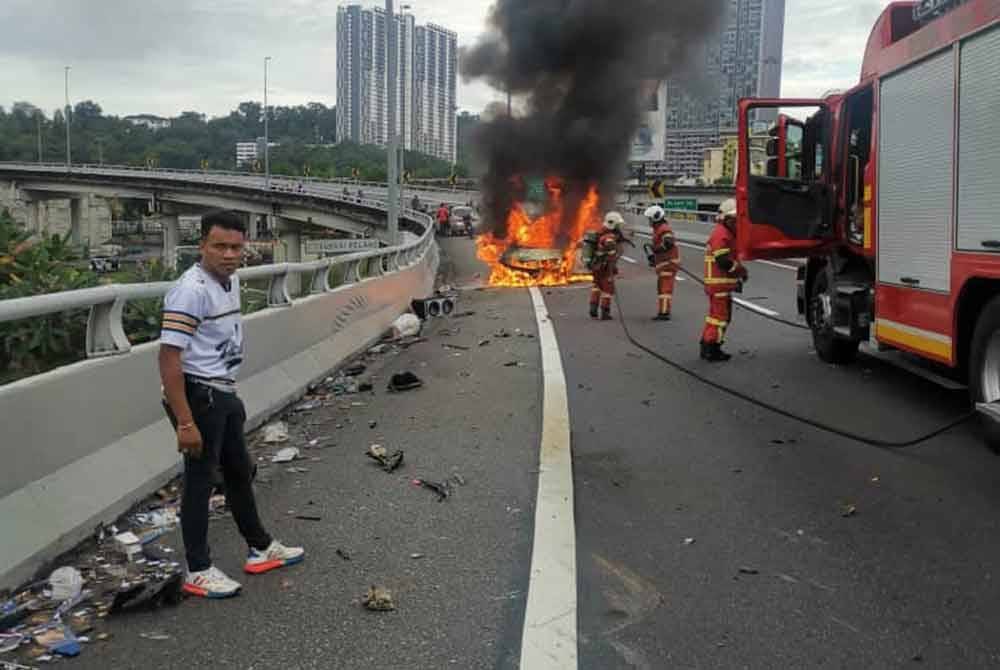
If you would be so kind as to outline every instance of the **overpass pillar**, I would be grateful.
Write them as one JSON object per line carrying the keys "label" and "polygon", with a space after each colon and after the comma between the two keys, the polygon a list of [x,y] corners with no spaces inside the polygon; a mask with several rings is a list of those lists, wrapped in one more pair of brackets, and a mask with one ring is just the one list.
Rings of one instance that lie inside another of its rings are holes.
{"label": "overpass pillar", "polygon": [[162,255],[162,260],[165,267],[170,268],[176,268],[177,264],[177,248],[180,236],[179,229],[179,218],[177,214],[164,213],[159,216],[162,227],[162,238],[163,242]]}
{"label": "overpass pillar", "polygon": [[[85,243],[83,231],[83,213],[84,207],[88,204],[84,198],[74,198],[70,200],[70,221],[71,243],[75,246],[79,246]],[[89,245],[89,240],[85,240]]]}
{"label": "overpass pillar", "polygon": [[[276,249],[276,256],[280,255],[280,259],[276,257],[274,261],[279,262],[297,263],[302,261],[302,239],[300,228],[297,223],[280,217],[275,217],[276,229],[279,243]],[[290,275],[287,280],[289,295],[296,296],[300,294],[301,284],[301,275]]]}

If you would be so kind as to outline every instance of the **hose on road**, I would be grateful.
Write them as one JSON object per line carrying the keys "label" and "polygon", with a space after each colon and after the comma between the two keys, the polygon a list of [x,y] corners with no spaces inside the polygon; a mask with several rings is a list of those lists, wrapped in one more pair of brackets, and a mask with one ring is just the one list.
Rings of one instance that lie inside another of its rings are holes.
{"label": "hose on road", "polygon": [[[784,319],[778,316],[767,314],[754,310],[739,303],[734,303],[736,307],[744,310],[763,318],[791,327],[804,330],[812,330],[809,326],[804,324]],[[704,286],[704,280],[682,266],[678,267],[682,273],[694,281]]]}
{"label": "hose on road", "polygon": [[[877,448],[892,450],[907,448],[922,444],[971,420],[977,413],[973,410],[924,435],[909,440],[899,441],[878,439],[845,430],[820,421],[808,418],[787,410],[743,392],[733,389],[673,360],[638,341],[629,330],[620,300],[616,300],[619,319],[627,339],[632,345],[674,369],[710,387],[755,406],[791,420],[831,434]],[[765,315],[753,312],[761,316]]]}

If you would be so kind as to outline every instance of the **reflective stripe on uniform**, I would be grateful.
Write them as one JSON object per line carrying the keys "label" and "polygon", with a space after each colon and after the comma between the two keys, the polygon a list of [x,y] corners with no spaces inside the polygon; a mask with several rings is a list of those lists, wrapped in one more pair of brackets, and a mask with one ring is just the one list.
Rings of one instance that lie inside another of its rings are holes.
{"label": "reflective stripe on uniform", "polygon": [[723,321],[707,315],[706,319],[706,323],[717,327],[724,328],[728,325],[729,321]]}

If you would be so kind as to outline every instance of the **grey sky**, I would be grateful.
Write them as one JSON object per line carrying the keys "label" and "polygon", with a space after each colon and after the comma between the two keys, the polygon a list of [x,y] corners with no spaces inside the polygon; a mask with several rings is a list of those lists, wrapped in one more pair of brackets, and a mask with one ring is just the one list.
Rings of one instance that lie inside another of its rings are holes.
{"label": "grey sky", "polygon": [[[227,113],[243,100],[263,98],[263,56],[272,55],[270,101],[279,106],[315,101],[335,105],[335,17],[339,0],[0,0],[0,104],[8,108],[16,100],[32,101],[49,113],[63,104],[63,65],[71,65],[70,100],[94,99],[112,114],[152,113],[171,117],[185,110],[197,110],[213,116]],[[857,81],[864,45],[875,18],[889,0],[787,0],[783,95],[815,97],[830,88],[846,88]],[[458,32],[461,44],[470,45],[484,29],[491,0],[409,0],[418,21],[439,23]],[[482,84],[459,84],[459,108],[477,111],[500,96]]]}

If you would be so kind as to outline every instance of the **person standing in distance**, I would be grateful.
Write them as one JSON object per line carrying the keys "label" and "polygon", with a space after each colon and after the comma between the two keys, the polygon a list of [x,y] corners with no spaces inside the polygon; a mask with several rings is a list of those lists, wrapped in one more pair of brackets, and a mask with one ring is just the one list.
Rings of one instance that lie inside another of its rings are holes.
{"label": "person standing in distance", "polygon": [[304,560],[304,549],[285,546],[270,536],[259,519],[252,484],[252,463],[244,439],[245,407],[237,394],[236,377],[244,358],[239,278],[235,274],[241,263],[245,240],[245,226],[239,213],[219,210],[202,218],[201,260],[186,271],[168,293],[164,302],[159,358],[159,370],[164,393],[164,406],[176,433],[178,451],[183,454],[184,468],[181,522],[188,572],[182,589],[189,594],[209,598],[223,598],[236,595],[242,586],[212,564],[208,542],[208,507],[217,472],[221,470],[228,504],[239,531],[250,547],[243,570],[250,574],[259,574]]}

